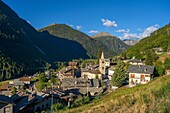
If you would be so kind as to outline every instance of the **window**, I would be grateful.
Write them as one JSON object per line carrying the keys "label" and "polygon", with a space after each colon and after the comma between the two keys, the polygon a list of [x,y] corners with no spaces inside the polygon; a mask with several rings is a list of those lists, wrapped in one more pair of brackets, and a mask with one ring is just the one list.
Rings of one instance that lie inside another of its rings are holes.
{"label": "window", "polygon": [[131,74],[130,77],[131,78],[135,78],[135,74]]}
{"label": "window", "polygon": [[137,83],[138,81],[139,80],[134,81]]}
{"label": "window", "polygon": [[146,76],[142,75],[141,74],[141,78],[144,78]]}
{"label": "window", "polygon": [[150,77],[150,75],[145,75],[145,77]]}
{"label": "window", "polygon": [[140,81],[145,81],[145,76],[143,75],[141,75]]}

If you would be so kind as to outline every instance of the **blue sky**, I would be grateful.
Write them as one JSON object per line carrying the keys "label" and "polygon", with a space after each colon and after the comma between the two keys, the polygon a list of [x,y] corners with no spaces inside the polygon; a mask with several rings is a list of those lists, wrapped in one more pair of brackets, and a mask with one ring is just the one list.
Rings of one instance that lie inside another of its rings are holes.
{"label": "blue sky", "polygon": [[98,32],[102,32],[102,31],[111,33],[113,35],[117,36],[121,38],[142,38],[149,35],[150,33],[159,28],[162,27],[170,22],[170,0],[2,0],[8,5],[22,18],[26,20],[33,26],[37,29],[42,28],[49,25],[53,23],[63,24],[64,23],[89,35],[93,35]]}

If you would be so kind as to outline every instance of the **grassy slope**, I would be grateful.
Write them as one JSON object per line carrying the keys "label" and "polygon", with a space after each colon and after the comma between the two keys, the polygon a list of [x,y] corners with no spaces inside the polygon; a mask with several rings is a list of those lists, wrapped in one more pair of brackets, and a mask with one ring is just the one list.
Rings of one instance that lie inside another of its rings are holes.
{"label": "grassy slope", "polygon": [[162,62],[164,62],[166,58],[170,58],[170,54],[164,53],[164,54],[160,56],[158,60]]}
{"label": "grassy slope", "polygon": [[77,113],[82,112],[89,113],[93,112],[94,113],[104,113],[108,112],[121,113],[127,112],[125,113],[143,113],[147,112],[152,113],[157,113],[159,112],[164,113],[170,111],[170,75],[166,75],[168,76],[163,76],[154,80],[151,82],[145,85],[141,85],[136,87],[124,89],[120,89],[118,90],[117,91],[105,96],[99,100],[83,106],[77,108],[60,111],[63,113],[65,112],[66,113],[70,112],[71,113]]}
{"label": "grassy slope", "polygon": [[141,40],[141,41],[130,48],[126,50],[126,53],[128,57],[137,56],[141,54],[139,53],[146,51],[148,49],[157,48],[155,47],[160,47],[164,49],[164,51],[167,51],[168,48],[170,48],[170,43],[169,45],[170,39],[170,24],[168,24],[163,27],[159,29],[154,32],[149,36]]}

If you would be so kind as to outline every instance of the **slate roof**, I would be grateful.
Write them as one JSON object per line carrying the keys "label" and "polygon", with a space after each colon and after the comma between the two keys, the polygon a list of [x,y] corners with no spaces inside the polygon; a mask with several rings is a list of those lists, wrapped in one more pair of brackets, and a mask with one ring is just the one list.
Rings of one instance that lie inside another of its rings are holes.
{"label": "slate roof", "polygon": [[137,63],[143,63],[143,62],[137,59],[131,59],[133,60],[129,60],[128,62]]}
{"label": "slate roof", "polygon": [[18,79],[14,79],[14,85],[17,86],[21,86],[25,84]]}
{"label": "slate roof", "polygon": [[[98,93],[103,92],[103,88],[102,87],[98,88],[94,87],[88,87],[88,92],[92,92],[90,93],[94,92],[92,93]],[[83,89],[83,87],[79,89],[79,92],[82,94],[87,94],[87,88],[84,87]]]}
{"label": "slate roof", "polygon": [[154,66],[138,65],[130,65],[127,71],[131,73],[140,73],[149,74],[153,74],[154,70]]}
{"label": "slate roof", "polygon": [[85,78],[66,78],[64,79],[63,80],[61,86],[62,87],[86,87],[87,85],[87,81],[88,83],[91,82],[87,79]]}
{"label": "slate roof", "polygon": [[100,74],[102,73],[98,70],[84,70],[81,72],[88,72],[92,74]]}
{"label": "slate roof", "polygon": [[0,95],[0,102],[4,103],[8,103],[13,104],[14,103],[10,97],[2,95]]}

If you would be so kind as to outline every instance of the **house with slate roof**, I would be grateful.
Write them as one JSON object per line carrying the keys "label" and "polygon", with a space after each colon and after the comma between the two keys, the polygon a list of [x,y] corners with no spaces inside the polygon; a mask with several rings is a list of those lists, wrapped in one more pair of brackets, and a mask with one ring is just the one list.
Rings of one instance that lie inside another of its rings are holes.
{"label": "house with slate roof", "polygon": [[137,85],[138,84],[145,84],[149,82],[151,79],[152,81],[152,79],[154,75],[154,68],[155,70],[154,66],[139,65],[130,65],[127,71],[129,72],[129,87],[132,87]]}
{"label": "house with slate roof", "polygon": [[82,69],[81,72],[81,76],[84,78],[93,79],[97,78],[101,80],[102,79],[102,75],[100,71],[98,70],[90,70]]}
{"label": "house with slate roof", "polygon": [[145,65],[141,60],[135,59],[131,59],[133,60],[129,60],[128,63],[132,65]]}
{"label": "house with slate roof", "polygon": [[63,80],[61,86],[63,90],[63,91],[67,91],[68,93],[68,90],[77,95],[81,94],[82,95],[86,95],[87,93],[87,92],[91,94],[92,95],[93,95],[103,92],[103,88],[101,86],[100,88],[100,83],[99,79],[95,79],[81,78],[66,78],[64,79]]}
{"label": "house with slate roof", "polygon": [[0,113],[16,113],[16,111],[14,111],[14,103],[9,97],[2,95],[0,95]]}

